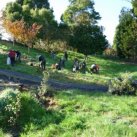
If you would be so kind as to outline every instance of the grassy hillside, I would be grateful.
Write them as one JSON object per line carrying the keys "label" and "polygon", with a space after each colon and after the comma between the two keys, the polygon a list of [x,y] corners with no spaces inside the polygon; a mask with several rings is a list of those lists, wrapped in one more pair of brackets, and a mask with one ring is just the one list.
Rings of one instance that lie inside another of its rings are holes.
{"label": "grassy hillside", "polygon": [[18,121],[18,125],[20,125],[21,129],[20,133],[21,137],[79,137],[137,137],[137,104],[136,106],[137,101],[137,97],[119,96],[113,96],[105,93],[98,93],[82,92],[74,90],[69,90],[67,91],[57,92],[54,96],[54,101],[56,102],[54,106],[50,106],[49,108],[45,110],[35,101],[30,93],[22,93],[22,108],[20,117]]}
{"label": "grassy hillside", "polygon": [[[126,72],[130,72],[136,79],[137,77],[137,65],[123,62],[124,61],[106,59],[101,57],[92,56],[88,56],[87,63],[87,69],[86,74],[84,74],[80,72],[76,73],[72,73],[72,66],[74,58],[76,57],[81,61],[85,60],[84,59],[84,55],[79,53],[69,51],[68,53],[69,55],[69,60],[66,64],[66,68],[60,71],[58,71],[51,69],[51,65],[54,63],[56,63],[60,60],[58,59],[63,56],[63,53],[59,53],[58,52],[57,57],[54,61],[51,57],[50,54],[43,51],[39,51],[34,49],[31,49],[29,55],[26,47],[16,46],[12,47],[14,46],[11,44],[2,44],[1,42],[0,47],[0,68],[7,69],[9,69],[17,71],[34,75],[42,75],[42,73],[39,69],[38,71],[38,62],[36,56],[40,54],[44,55],[46,57],[47,61],[47,71],[49,71],[51,75],[49,76],[52,78],[65,82],[69,81],[72,82],[91,83],[101,84],[105,84],[109,81],[108,80]],[[21,51],[22,55],[22,61],[21,63],[17,63],[14,67],[8,66],[6,64],[6,60],[7,54],[10,49],[19,50]],[[94,63],[99,64],[100,68],[100,74],[91,74],[89,71],[90,65]],[[36,66],[31,66],[30,67],[29,62],[34,61]]]}
{"label": "grassy hillside", "polygon": [[[133,137],[137,137],[137,97],[133,96],[113,96],[107,93],[103,93],[83,92],[75,90],[68,90],[64,91],[54,93],[52,100],[56,103],[48,107],[43,106],[43,108],[34,95],[34,92],[20,93],[21,99],[20,111],[19,116],[17,120],[17,123],[19,130],[12,131],[14,132],[18,131],[21,137],[73,137]],[[49,53],[42,51],[31,49],[28,55],[27,48],[19,46],[14,46],[14,47],[10,44],[4,44],[0,43],[0,69],[8,69],[30,74],[34,75],[38,75],[42,76],[42,72],[38,68],[38,62],[36,56],[40,54],[44,55],[47,60],[47,71],[50,72],[50,77],[64,82],[70,81],[73,82],[87,83],[106,84],[108,81],[110,79],[125,73],[129,72],[137,79],[137,67],[135,64],[131,64],[116,60],[105,59],[101,57],[89,56],[87,60],[87,68],[86,75],[80,72],[76,73],[72,73],[72,64],[75,57],[78,57],[82,62],[84,58],[83,54],[78,53],[69,51],[69,60],[66,65],[65,69],[60,71],[52,70],[51,67],[52,64],[58,62],[59,58],[63,56],[63,53],[58,53],[56,60],[52,60]],[[20,50],[22,54],[22,63],[17,63],[14,67],[6,65],[7,52],[11,49]],[[94,63],[99,64],[100,68],[100,74],[90,74],[89,69],[90,65]],[[6,133],[6,130],[0,129],[0,136],[5,137],[11,136],[10,133]],[[30,66],[29,64],[31,61],[35,62],[35,66]],[[8,126],[1,124],[1,128]],[[2,112],[0,117],[2,118]],[[0,98],[0,102],[2,101]]]}

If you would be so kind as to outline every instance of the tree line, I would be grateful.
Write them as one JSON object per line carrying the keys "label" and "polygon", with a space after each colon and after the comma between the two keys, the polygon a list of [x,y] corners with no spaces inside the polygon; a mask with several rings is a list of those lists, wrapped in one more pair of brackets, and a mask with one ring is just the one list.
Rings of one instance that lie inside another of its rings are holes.
{"label": "tree line", "polygon": [[[108,45],[108,42],[105,35],[103,33],[103,27],[98,25],[98,22],[101,18],[98,12],[95,11],[94,6],[94,1],[88,0],[69,0],[69,5],[61,17],[61,22],[59,23],[55,20],[53,8],[50,8],[50,3],[46,0],[16,0],[15,2],[11,2],[7,4],[3,12],[3,25],[6,29],[14,38],[18,42],[26,45],[29,47],[33,47],[35,44],[38,48],[45,47],[53,47],[53,50],[57,48],[62,46],[62,49],[68,47],[75,49],[79,52],[86,54],[101,54],[105,50]],[[40,44],[42,40],[43,44]]]}

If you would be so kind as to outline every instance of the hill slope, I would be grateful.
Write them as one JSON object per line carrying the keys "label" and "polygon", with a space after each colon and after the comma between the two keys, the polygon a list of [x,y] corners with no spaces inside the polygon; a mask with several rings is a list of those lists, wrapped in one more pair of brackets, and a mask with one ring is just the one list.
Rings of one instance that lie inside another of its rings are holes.
{"label": "hill slope", "polygon": [[[47,68],[46,70],[50,73],[50,77],[53,79],[54,79],[65,82],[70,81],[68,82],[81,83],[86,83],[107,84],[108,80],[109,80],[120,75],[121,74],[128,72],[130,72],[136,79],[137,77],[137,65],[123,62],[124,61],[106,59],[101,57],[93,56],[88,56],[88,59],[86,60],[87,66],[86,74],[81,73],[83,72],[73,73],[72,70],[72,66],[74,59],[74,58],[78,58],[81,61],[85,60],[84,59],[84,55],[82,54],[70,51],[68,51],[69,59],[66,63],[66,68],[60,71],[54,70],[51,67],[51,65],[57,63],[59,60],[63,55],[63,53],[58,53],[56,57],[57,58],[53,60],[50,55],[50,54],[46,52],[33,49],[30,50],[30,53],[27,52],[27,48],[22,46],[17,46],[17,45],[13,47],[13,45],[12,44],[4,43],[2,44],[1,42],[0,47],[0,68],[3,69],[7,69],[25,73],[29,74],[42,76],[42,70],[41,72],[38,68],[38,59],[35,57],[39,55],[43,55],[46,57],[47,63]],[[20,63],[16,63],[14,67],[8,66],[7,67],[6,62],[7,54],[10,49],[18,50],[21,51],[22,55],[22,62]],[[91,74],[89,70],[90,66],[95,63],[100,65],[100,73],[98,74]],[[30,66],[30,62],[34,62],[34,66]]]}

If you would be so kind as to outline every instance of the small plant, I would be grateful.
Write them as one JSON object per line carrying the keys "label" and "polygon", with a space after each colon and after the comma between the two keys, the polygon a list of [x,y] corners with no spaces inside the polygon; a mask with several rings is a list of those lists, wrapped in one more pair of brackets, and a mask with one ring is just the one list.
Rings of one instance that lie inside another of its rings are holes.
{"label": "small plant", "polygon": [[46,102],[46,97],[48,90],[48,86],[47,82],[49,77],[49,75],[46,71],[44,72],[43,73],[43,77],[40,87],[39,86],[38,91],[37,95],[36,93],[37,97],[42,104],[44,104],[45,100]]}
{"label": "small plant", "polygon": [[38,90],[39,90],[39,94],[43,94],[47,93],[48,84],[47,83],[49,76],[50,75],[46,72],[43,72],[43,78],[40,86]]}
{"label": "small plant", "polygon": [[133,86],[133,80],[132,76],[128,73],[124,73],[126,74],[120,76],[119,78],[115,78],[110,81],[109,86],[109,92],[113,94],[120,95],[135,95],[136,93],[136,88],[137,87]]}

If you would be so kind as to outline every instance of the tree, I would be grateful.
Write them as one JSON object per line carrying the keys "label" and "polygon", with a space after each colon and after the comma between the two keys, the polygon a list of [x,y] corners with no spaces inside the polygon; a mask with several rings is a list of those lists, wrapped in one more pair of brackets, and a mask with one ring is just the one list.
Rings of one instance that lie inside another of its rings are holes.
{"label": "tree", "polygon": [[99,26],[95,25],[91,25],[93,26],[79,26],[74,28],[73,30],[73,34],[74,35],[70,36],[70,40],[69,41],[71,46],[75,48],[77,48],[78,52],[81,52],[85,54],[102,54],[103,50],[104,51],[108,44],[108,41],[106,40],[104,35],[103,35],[101,30]]}
{"label": "tree", "polygon": [[27,24],[32,25],[34,23],[38,24],[42,26],[39,33],[38,37],[43,39],[50,34],[49,32],[51,28],[56,27],[57,27],[57,23],[54,19],[53,10],[49,8],[49,4],[48,0],[16,0],[16,2],[11,2],[7,4],[5,9],[3,13],[3,17],[7,20],[9,20],[13,22],[19,20],[24,20]]}
{"label": "tree", "polygon": [[121,13],[119,17],[119,25],[117,26],[114,40],[113,46],[117,51],[117,53],[119,57],[130,58],[134,58],[134,60],[137,56],[137,30],[136,32],[137,28],[137,21],[132,12],[130,12],[132,11],[125,8],[124,7],[121,11]]}
{"label": "tree", "polygon": [[132,5],[133,9],[133,13],[137,16],[137,0],[131,0]]}
{"label": "tree", "polygon": [[62,22],[63,23],[68,26],[69,36],[69,42],[68,40],[69,45],[75,48],[80,52],[84,53],[85,54],[102,53],[108,43],[108,42],[105,35],[103,35],[103,30],[97,25],[97,21],[101,18],[99,15],[99,13],[95,11],[94,6],[94,2],[90,0],[69,0],[70,2],[70,4],[67,9],[64,13],[61,18]]}
{"label": "tree", "polygon": [[32,45],[35,39],[37,34],[39,31],[41,27],[39,24],[38,26],[35,22],[34,24],[30,26],[25,22],[22,20],[18,21],[14,21],[14,22],[8,20],[4,20],[3,24],[6,29],[16,40],[17,41],[28,46],[28,50],[29,52],[29,48],[33,46]]}
{"label": "tree", "polygon": [[70,4],[67,9],[64,13],[61,18],[64,23],[70,25],[68,26],[73,25],[89,25],[97,23],[97,20],[101,19],[100,18],[99,13],[95,11],[94,6],[94,2],[90,0],[69,0],[70,2]]}

